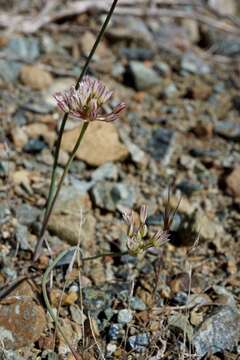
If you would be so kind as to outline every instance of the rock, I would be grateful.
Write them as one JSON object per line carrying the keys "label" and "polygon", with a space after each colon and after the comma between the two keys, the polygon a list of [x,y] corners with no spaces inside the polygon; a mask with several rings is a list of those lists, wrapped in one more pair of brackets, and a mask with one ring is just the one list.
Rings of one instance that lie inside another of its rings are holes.
{"label": "rock", "polygon": [[40,45],[39,40],[38,38],[30,37],[24,37],[16,36],[11,39],[8,44],[6,51],[10,55],[22,60],[32,61],[36,59],[40,54]]}
{"label": "rock", "polygon": [[23,148],[23,152],[24,151],[31,154],[36,154],[40,153],[43,149],[47,147],[47,146],[45,142],[39,139],[30,139],[25,145]]}
{"label": "rock", "polygon": [[27,346],[38,340],[46,325],[46,320],[43,308],[35,302],[35,296],[31,287],[26,280],[24,281],[8,295],[0,305],[0,338],[2,343],[6,349],[16,349]]}
{"label": "rock", "polygon": [[25,130],[21,127],[16,127],[11,131],[11,135],[13,140],[14,145],[15,145],[17,150],[22,150],[22,148],[26,145],[28,141],[28,137]]}
{"label": "rock", "polygon": [[227,177],[225,182],[226,182],[227,191],[231,196],[236,197],[240,197],[240,166],[236,166],[232,171]]}
{"label": "rock", "polygon": [[122,324],[111,324],[109,330],[108,335],[111,340],[117,340],[123,337],[124,335],[124,331],[122,327]]}
{"label": "rock", "polygon": [[[49,231],[58,236],[58,237],[72,245],[76,245],[80,239],[81,241],[81,247],[83,251],[95,253],[96,248],[95,239],[95,226],[96,222],[91,210],[91,203],[88,195],[79,194],[75,187],[69,186],[62,191],[57,201],[48,225]],[[80,231],[81,211],[83,215],[83,223]]]}
{"label": "rock", "polygon": [[181,61],[181,70],[185,72],[201,75],[209,74],[211,70],[210,66],[206,63],[201,58],[194,54],[190,52],[189,52],[185,54],[184,54]]}
{"label": "rock", "polygon": [[170,98],[174,96],[176,96],[177,92],[178,92],[177,89],[176,85],[174,83],[170,83],[168,84],[164,87],[163,94],[165,98]]}
{"label": "rock", "polygon": [[188,318],[189,317],[185,315],[180,313],[178,314],[174,314],[168,317],[168,325],[178,329],[182,330],[182,333],[186,333],[187,336],[190,343],[192,341],[193,333],[193,329],[189,322]]}
{"label": "rock", "polygon": [[204,138],[211,138],[213,133],[213,126],[211,122],[207,121],[199,121],[193,129],[194,134],[199,137]]}
{"label": "rock", "polygon": [[129,64],[125,74],[125,83],[128,85],[135,87],[135,89],[139,91],[143,91],[148,89],[154,86],[159,85],[160,81],[160,78],[159,78],[157,73],[153,69],[148,67],[144,65],[144,63],[136,61],[131,61]]}
{"label": "rock", "polygon": [[25,225],[31,225],[36,221],[37,217],[41,214],[41,210],[26,203],[27,204],[22,204],[16,208],[16,217],[19,223]]}
{"label": "rock", "polygon": [[47,88],[52,84],[53,80],[53,78],[51,74],[37,65],[24,65],[21,70],[20,74],[20,78],[23,84],[29,86],[31,89],[36,90],[43,90]]}
{"label": "rock", "polygon": [[126,324],[132,321],[133,317],[131,310],[125,309],[123,309],[118,312],[118,321],[119,323]]}
{"label": "rock", "polygon": [[2,202],[0,205],[0,225],[2,225],[10,220],[11,214],[11,210],[10,212],[9,206],[7,202],[5,203]]}
{"label": "rock", "polygon": [[94,202],[98,207],[112,211],[115,211],[119,206],[123,206],[131,208],[135,202],[136,198],[136,190],[133,186],[122,183],[113,184],[109,182],[98,182],[93,188],[91,193]]}
{"label": "rock", "polygon": [[19,245],[20,249],[25,250],[30,250],[31,248],[30,244],[29,243],[29,234],[28,229],[25,225],[17,224],[16,229],[16,238],[17,242]]}
{"label": "rock", "polygon": [[162,128],[158,128],[154,130],[153,130],[151,139],[149,140],[147,144],[147,148],[149,152],[155,160],[160,161],[164,164],[166,165],[170,160],[173,149],[173,144],[176,140],[176,138],[175,133],[170,129]]}
{"label": "rock", "polygon": [[145,304],[140,298],[136,297],[131,297],[129,302],[130,306],[133,310],[143,311],[146,310],[146,306]]}
{"label": "rock", "polygon": [[227,16],[231,16],[236,14],[237,10],[237,2],[234,0],[228,0],[227,2],[224,0],[208,0],[208,2],[209,6],[213,8],[214,10],[218,12],[222,15]]}
{"label": "rock", "polygon": [[194,193],[198,191],[204,190],[203,189],[203,185],[199,183],[192,182],[187,180],[182,180],[181,182],[177,184],[177,188],[181,190],[181,192],[188,196],[190,196]]}
{"label": "rock", "polygon": [[21,64],[17,62],[13,61],[3,60],[5,59],[0,59],[0,79],[2,79],[6,82],[12,81],[12,82],[16,81],[19,75],[21,67]]}
{"label": "rock", "polygon": [[[124,145],[120,143],[117,131],[114,125],[110,123],[96,122],[92,122],[87,130],[82,142],[77,152],[76,157],[77,158],[84,161],[90,165],[95,166],[99,166],[107,162],[112,161],[116,161],[124,159],[128,155],[128,151]],[[70,152],[76,142],[79,135],[80,130],[79,126],[73,129],[64,133],[62,143],[62,148],[67,151]]]}
{"label": "rock", "polygon": [[70,311],[72,318],[73,321],[80,325],[84,324],[84,323],[87,318],[83,312],[80,308],[79,305],[75,305],[75,304],[70,306]]}
{"label": "rock", "polygon": [[97,168],[92,174],[92,179],[95,181],[100,181],[105,179],[112,180],[117,180],[118,174],[118,169],[116,165],[111,162],[108,162]]}
{"label": "rock", "polygon": [[154,66],[154,67],[159,74],[160,76],[165,77],[169,77],[171,74],[171,70],[170,66],[166,63],[161,61],[157,61],[155,65]]}
{"label": "rock", "polygon": [[214,132],[218,135],[223,137],[224,138],[231,140],[239,141],[240,139],[240,126],[238,123],[234,123],[230,121],[221,121],[216,124],[214,128]]}
{"label": "rock", "polygon": [[0,359],[3,360],[24,360],[24,358],[15,352],[14,351],[1,349],[0,352]]}
{"label": "rock", "polygon": [[132,350],[136,351],[137,352],[142,352],[146,351],[146,346],[150,345],[149,344],[149,337],[148,333],[141,333],[143,334],[134,335],[129,337],[128,340],[128,344]]}
{"label": "rock", "polygon": [[208,354],[212,354],[217,352],[221,352],[225,350],[233,350],[237,345],[239,339],[240,317],[240,313],[236,308],[228,306],[219,306],[217,310],[204,320],[195,334],[193,338],[192,342],[195,347],[196,355],[202,357]]}
{"label": "rock", "polygon": [[127,60],[131,60],[144,61],[153,59],[154,53],[151,49],[144,48],[140,48],[132,47],[130,48],[121,48],[120,51],[120,55],[127,58]]}
{"label": "rock", "polygon": [[[77,348],[79,342],[82,338],[82,331],[81,326],[71,321],[67,318],[63,318],[65,319],[60,319],[60,325],[62,330],[71,343],[73,347],[73,348]],[[58,343],[58,348],[59,358],[68,359],[75,359],[69,357],[70,351],[68,346],[58,330],[57,330],[59,345]]]}

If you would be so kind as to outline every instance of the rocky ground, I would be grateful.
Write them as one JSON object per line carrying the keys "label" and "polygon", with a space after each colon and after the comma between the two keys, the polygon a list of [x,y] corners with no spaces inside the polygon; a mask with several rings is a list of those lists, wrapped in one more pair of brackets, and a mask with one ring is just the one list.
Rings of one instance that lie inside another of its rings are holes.
{"label": "rocky ground", "polygon": [[[88,256],[103,252],[126,250],[126,230],[121,214],[123,208],[139,209],[142,204],[147,204],[149,211],[147,222],[153,230],[161,228],[169,184],[172,190],[170,202],[173,209],[182,199],[171,229],[170,242],[156,252],[148,252],[140,257],[127,256],[97,259],[67,272],[71,257],[65,257],[54,271],[48,289],[52,308],[59,313],[59,320],[62,328],[82,359],[225,359],[238,360],[240,352],[239,339],[240,317],[239,306],[240,284],[240,185],[240,94],[239,67],[240,43],[237,37],[188,19],[179,20],[151,17],[115,16],[90,66],[89,73],[102,80],[114,91],[113,106],[120,101],[126,101],[127,109],[121,120],[112,124],[96,122],[90,125],[61,193],[48,227],[47,239],[51,252],[45,248],[37,263],[32,263],[32,254],[35,246],[48,191],[53,160],[52,152],[61,116],[51,95],[74,84],[103,19],[102,11],[84,11],[49,23],[31,34],[19,29],[9,32],[7,25],[3,26],[0,38],[0,117],[1,121],[0,196],[0,319],[1,359],[74,359],[47,312],[42,296],[41,283],[43,274],[51,259],[64,249],[79,242],[83,255]],[[59,176],[79,133],[79,125],[69,119],[64,135],[58,171]],[[19,14],[33,16],[40,11],[36,2],[22,1]],[[13,1],[5,11],[9,15],[21,4]],[[230,15],[237,15],[234,6]]]}

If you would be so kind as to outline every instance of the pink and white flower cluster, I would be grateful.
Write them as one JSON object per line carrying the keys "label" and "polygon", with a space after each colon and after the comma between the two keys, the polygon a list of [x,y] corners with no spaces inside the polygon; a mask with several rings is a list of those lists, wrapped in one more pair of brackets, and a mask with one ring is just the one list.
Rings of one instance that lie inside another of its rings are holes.
{"label": "pink and white flower cluster", "polygon": [[114,121],[118,119],[121,112],[125,109],[126,105],[123,102],[117,105],[110,113],[106,113],[103,108],[103,105],[113,96],[113,92],[108,89],[102,82],[92,77],[88,76],[84,76],[77,89],[73,86],[68,90],[54,94],[54,98],[56,99],[58,107],[65,113],[67,113],[73,118],[78,119],[89,122],[94,121],[101,121],[110,122]]}

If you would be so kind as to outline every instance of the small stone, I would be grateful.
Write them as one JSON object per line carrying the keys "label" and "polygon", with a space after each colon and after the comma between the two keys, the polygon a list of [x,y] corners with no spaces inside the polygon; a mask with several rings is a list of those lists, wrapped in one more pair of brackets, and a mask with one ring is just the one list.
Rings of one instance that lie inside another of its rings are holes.
{"label": "small stone", "polygon": [[134,60],[143,61],[150,60],[153,58],[154,54],[152,50],[151,49],[143,48],[130,47],[128,48],[121,48],[120,53],[120,55],[127,58],[127,60]]}
{"label": "small stone", "polygon": [[115,184],[108,182],[98,182],[93,188],[91,193],[93,198],[94,203],[99,207],[103,209],[106,209],[111,211],[115,211],[118,206],[125,206],[131,208],[135,202],[136,196],[136,190],[133,186],[122,183]]}
{"label": "small stone", "polygon": [[209,74],[211,70],[210,66],[206,63],[201,58],[196,55],[192,53],[185,53],[187,54],[183,55],[181,63],[181,70],[191,73],[199,75],[202,75]]}
{"label": "small stone", "polygon": [[[91,203],[88,194],[82,195],[74,186],[69,186],[62,191],[51,216],[48,227],[49,231],[66,241],[72,245],[77,245],[80,236],[83,250],[89,253],[89,251],[95,253],[95,227],[96,221],[91,212]],[[82,219],[83,223],[80,230],[81,216],[81,212],[83,217]]]}
{"label": "small stone", "polygon": [[234,123],[230,121],[220,121],[215,125],[214,130],[214,132],[218,135],[230,140],[234,140],[236,141],[240,140],[240,126],[238,123]]}
{"label": "small stone", "polygon": [[149,344],[149,337],[148,333],[141,333],[143,334],[134,335],[129,337],[128,339],[128,343],[131,349],[137,352],[143,352],[146,350],[146,346],[150,345]]}
{"label": "small stone", "polygon": [[135,89],[139,91],[143,91],[148,89],[159,84],[160,83],[160,79],[156,71],[144,65],[144,63],[135,61],[131,61],[126,71],[125,76],[125,82],[126,84],[131,86],[132,85]]}
{"label": "small stone", "polygon": [[227,192],[232,196],[238,198],[236,197],[240,197],[240,185],[239,187],[240,181],[240,166],[236,166],[228,176],[227,175],[226,182]]}
{"label": "small stone", "polygon": [[203,185],[202,185],[199,183],[192,182],[187,180],[182,180],[181,182],[177,184],[177,188],[181,190],[181,192],[188,196],[190,196],[194,193],[198,191],[204,190],[203,189]]}
{"label": "small stone", "polygon": [[228,0],[227,2],[224,0],[209,0],[208,3],[210,7],[211,7],[222,15],[225,16],[232,16],[236,14],[237,10],[237,6],[238,2],[234,0]]}
{"label": "small stone", "polygon": [[159,129],[153,130],[151,139],[148,141],[147,146],[148,150],[154,159],[162,162],[166,165],[170,160],[171,155],[173,148],[173,143],[175,142],[176,138],[174,133],[173,130],[169,129],[161,128],[157,128]]}
{"label": "small stone", "polygon": [[107,345],[107,351],[109,355],[112,355],[117,349],[117,345],[115,344],[110,343],[108,344]]}
{"label": "small stone", "polygon": [[63,299],[63,305],[70,305],[74,304],[77,300],[79,296],[80,295],[76,292],[70,292],[70,293],[65,295]]}
{"label": "small stone", "polygon": [[132,321],[133,317],[131,310],[125,309],[123,309],[118,312],[118,321],[119,323],[126,324]]}
{"label": "small stone", "polygon": [[8,44],[7,51],[10,55],[14,56],[22,60],[32,61],[36,59],[40,54],[40,43],[38,38],[32,37],[24,37],[16,36],[11,39]]}
{"label": "small stone", "polygon": [[44,70],[38,66],[36,65],[24,65],[21,70],[20,77],[21,80],[23,84],[29,86],[31,89],[36,90],[43,90],[47,88],[52,84],[53,80],[52,76],[51,75],[48,71]]}
{"label": "small stone", "polygon": [[232,351],[237,345],[239,339],[240,317],[240,313],[236,308],[228,306],[220,306],[217,310],[204,320],[195,334],[192,340],[192,342],[195,347],[196,355],[202,357],[208,354],[212,354],[226,350]]}
{"label": "small stone", "polygon": [[146,310],[146,306],[145,304],[140,298],[136,297],[131,297],[130,300],[130,307],[134,310],[142,311]]}
{"label": "small stone", "polygon": [[41,210],[28,204],[22,204],[16,208],[16,216],[18,220],[18,222],[24,225],[30,225],[34,223],[39,215],[41,214]]}
{"label": "small stone", "polygon": [[80,325],[84,324],[84,323],[87,318],[83,312],[80,308],[79,305],[76,305],[74,304],[70,306],[70,311],[72,318],[72,320]]}
{"label": "small stone", "polygon": [[24,151],[31,154],[37,154],[41,152],[47,146],[45,142],[39,139],[30,139],[25,145],[23,148]]}
{"label": "small stone", "polygon": [[122,328],[122,324],[111,324],[109,330],[108,335],[111,340],[116,340],[120,338],[124,335],[124,332]]}
{"label": "small stone", "polygon": [[29,234],[28,229],[25,225],[17,224],[16,231],[16,238],[17,242],[19,245],[20,249],[24,250],[28,250],[32,248],[31,247],[29,243]]}
{"label": "small stone", "polygon": [[[90,124],[83,139],[82,143],[78,150],[76,154],[76,158],[84,161],[92,166],[99,166],[108,162],[122,160],[128,156],[128,152],[125,146],[121,143],[120,143],[117,131],[114,125],[110,123],[105,123],[97,121]],[[72,151],[73,144],[75,144],[80,133],[80,129],[81,128],[77,127],[73,129],[64,133],[62,143],[62,148],[68,152]]]}
{"label": "small stone", "polygon": [[10,350],[0,349],[0,359],[3,360],[24,360],[24,358],[15,352]]}
{"label": "small stone", "polygon": [[180,313],[179,314],[175,314],[170,316],[168,319],[168,325],[179,329],[182,330],[183,333],[187,333],[186,334],[188,338],[189,342],[191,342],[193,335],[193,329],[189,322],[188,318],[189,317],[185,315]]}
{"label": "small stone", "polygon": [[116,165],[111,162],[107,162],[109,163],[104,164],[97,169],[92,173],[92,178],[94,181],[98,181],[106,179],[111,180],[117,180],[118,174],[118,169]]}
{"label": "small stone", "polygon": [[43,308],[35,302],[35,296],[31,287],[25,280],[4,299],[4,304],[0,304],[0,339],[6,349],[16,349],[27,346],[38,340],[46,325],[46,320]]}
{"label": "small stone", "polygon": [[194,134],[198,136],[198,137],[205,138],[211,138],[213,133],[213,124],[208,121],[203,122],[199,121],[196,126],[195,126],[193,130]]}
{"label": "small stone", "polygon": [[17,150],[22,150],[22,148],[26,145],[28,141],[28,137],[25,130],[21,127],[16,127],[11,131],[11,135],[13,140],[14,145],[15,145]]}
{"label": "small stone", "polygon": [[13,61],[9,61],[4,59],[0,59],[0,78],[7,82],[10,81],[16,81],[19,75],[20,70],[21,68],[21,64],[17,62]]}

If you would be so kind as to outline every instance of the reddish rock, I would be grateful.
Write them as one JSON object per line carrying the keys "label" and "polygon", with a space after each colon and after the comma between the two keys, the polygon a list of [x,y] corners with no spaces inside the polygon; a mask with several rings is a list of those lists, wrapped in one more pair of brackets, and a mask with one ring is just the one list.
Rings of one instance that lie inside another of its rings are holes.
{"label": "reddish rock", "polygon": [[29,283],[26,281],[22,283],[6,297],[0,302],[0,340],[6,349],[16,349],[27,346],[39,339],[46,325],[45,313],[43,307],[35,302],[34,297],[34,293]]}

